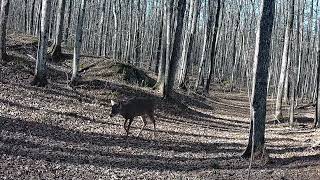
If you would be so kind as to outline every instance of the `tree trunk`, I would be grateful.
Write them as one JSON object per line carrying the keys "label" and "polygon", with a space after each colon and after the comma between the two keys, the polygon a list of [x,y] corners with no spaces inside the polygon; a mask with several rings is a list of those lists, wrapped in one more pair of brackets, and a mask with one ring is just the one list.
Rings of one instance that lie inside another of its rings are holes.
{"label": "tree trunk", "polygon": [[255,155],[264,155],[265,147],[265,132],[266,110],[267,86],[268,73],[270,58],[269,54],[270,50],[271,39],[273,23],[275,2],[274,0],[263,0],[261,3],[261,16],[257,26],[258,28],[256,34],[256,43],[254,59],[252,89],[252,93],[250,106],[251,114],[251,121],[249,139],[246,149],[243,154],[243,157],[249,157],[251,153]]}
{"label": "tree trunk", "polygon": [[27,14],[28,5],[28,0],[24,0],[24,33],[27,33],[28,29],[28,23],[27,25],[28,20],[27,22],[28,18],[28,12]]}
{"label": "tree trunk", "polygon": [[171,58],[166,63],[166,73],[165,86],[165,90],[163,96],[165,98],[173,97],[172,94],[175,82],[177,70],[179,62],[179,52],[181,48],[182,35],[184,15],[185,15],[186,4],[186,0],[179,0],[178,2],[178,6],[177,23],[176,30],[173,39],[174,39],[173,46],[173,50],[171,56]]}
{"label": "tree trunk", "polygon": [[81,0],[80,8],[79,10],[77,26],[76,31],[75,43],[74,48],[73,63],[72,68],[73,68],[71,80],[70,84],[71,86],[76,85],[78,78],[79,65],[80,58],[80,54],[82,42],[83,27],[83,23],[85,12],[86,4],[86,0]]}
{"label": "tree trunk", "polygon": [[68,41],[70,32],[69,32],[71,21],[71,16],[73,8],[72,9],[72,4],[73,0],[69,0],[68,11],[67,25],[66,28],[65,33],[65,37],[64,37],[66,44]]}
{"label": "tree trunk", "polygon": [[97,55],[100,56],[102,55],[102,47],[103,41],[102,43],[103,39],[104,25],[105,16],[106,4],[106,0],[102,0],[102,2],[100,8],[101,12],[100,16],[100,20],[98,28],[99,33],[98,34],[98,46]]}
{"label": "tree trunk", "polygon": [[[160,94],[164,94],[164,87],[165,73],[166,63],[167,45],[167,38],[166,38],[168,34],[167,32],[167,28],[168,18],[171,18],[168,11],[172,11],[171,10],[167,8],[167,2],[163,4],[164,10],[162,24],[162,35],[161,39],[162,39],[161,45],[161,49],[159,67],[158,71],[157,82],[153,88],[159,90]],[[172,2],[173,4],[173,1]],[[169,34],[170,36],[170,33]]]}
{"label": "tree trunk", "polygon": [[117,43],[118,37],[117,33],[118,35],[118,13],[116,9],[117,4],[116,2],[118,1],[114,0],[113,3],[113,9],[114,25],[114,33],[112,45],[113,55],[113,60],[117,60],[117,55],[118,53],[117,49],[118,47]]}
{"label": "tree trunk", "polygon": [[130,16],[129,21],[129,28],[127,44],[127,49],[125,55],[126,56],[125,59],[127,63],[131,63],[131,52],[132,46],[131,48],[132,42],[131,43],[132,39],[132,26],[133,18],[131,18],[133,14],[132,12],[133,4],[134,4],[133,0],[129,0],[129,5],[130,11],[129,9],[130,13],[129,11]]}
{"label": "tree trunk", "polygon": [[317,58],[318,64],[317,68],[316,85],[316,109],[315,113],[314,126],[315,128],[319,128],[320,124],[319,122],[320,116],[319,118],[320,112],[320,97],[319,99],[320,93],[320,87],[319,89],[320,83],[320,25],[319,23],[318,41]]}
{"label": "tree trunk", "polygon": [[141,29],[140,30],[141,20],[141,4],[140,0],[138,0],[137,5],[137,13],[138,11],[135,27],[135,37],[136,35],[135,41],[136,39],[134,51],[135,53],[134,58],[135,56],[135,66],[140,67],[141,65],[141,37],[140,33]]}
{"label": "tree trunk", "polygon": [[167,89],[166,85],[167,87],[169,73],[171,53],[171,38],[172,24],[173,8],[174,0],[166,0],[165,8],[166,8],[166,30],[166,36],[165,47],[166,51],[165,56],[165,69],[164,74],[163,85],[160,90],[160,93],[161,91],[163,97],[166,97],[168,94]]}
{"label": "tree trunk", "polygon": [[[232,61],[233,63],[231,75],[230,84],[231,85],[230,90],[232,92],[235,86],[234,77],[236,72],[237,74],[238,70],[238,65],[239,63],[236,55],[237,53],[237,48],[236,50],[237,42],[237,36],[239,33],[239,29],[241,18],[241,14],[242,4],[240,4],[239,9],[238,7],[237,18],[235,24],[235,28],[233,36],[233,40],[232,57]],[[243,1],[240,2],[242,3]]]}
{"label": "tree trunk", "polygon": [[217,0],[217,8],[215,18],[215,23],[214,27],[213,38],[211,43],[212,43],[210,59],[211,63],[210,62],[211,66],[209,69],[207,81],[205,84],[205,92],[208,93],[209,93],[210,86],[212,77],[213,76],[213,72],[215,65],[216,49],[217,43],[217,39],[219,27],[220,21],[219,23],[220,18],[221,0]]}
{"label": "tree trunk", "polygon": [[298,12],[296,24],[297,26],[295,40],[295,51],[294,56],[292,60],[291,70],[294,72],[292,72],[291,81],[291,85],[290,92],[291,90],[290,101],[290,109],[289,126],[292,128],[294,125],[294,115],[297,98],[297,85],[299,77],[298,75],[297,77],[298,72],[298,68],[300,65],[300,54],[299,50],[300,46],[300,28],[301,24],[300,19],[300,1],[298,1],[298,7],[297,5],[298,11]]}
{"label": "tree trunk", "polygon": [[54,40],[54,43],[52,47],[51,55],[54,61],[59,61],[59,60],[61,57],[62,53],[61,46],[63,34],[63,29],[65,9],[66,0],[59,0],[58,5],[58,10],[56,20],[56,28]]}
{"label": "tree trunk", "polygon": [[192,49],[192,45],[194,40],[194,36],[196,28],[198,7],[199,0],[191,0],[190,3],[189,14],[188,21],[187,30],[185,34],[185,38],[183,44],[182,52],[181,57],[181,63],[178,74],[178,87],[184,89],[188,88],[187,87],[186,82],[187,71],[190,64],[190,56]]}
{"label": "tree trunk", "polygon": [[47,76],[46,78],[47,70],[46,64],[47,58],[48,37],[49,25],[49,20],[51,5],[51,1],[49,0],[44,0],[42,1],[41,16],[41,23],[39,42],[37,54],[37,59],[36,63],[35,76],[32,82],[31,81],[31,85],[36,86],[43,87],[47,85]]}
{"label": "tree trunk", "polygon": [[1,4],[0,15],[0,63],[6,60],[6,55],[7,57],[6,50],[6,29],[8,16],[10,0],[2,0]]}
{"label": "tree trunk", "polygon": [[[296,96],[296,81],[295,76],[296,78],[296,74],[297,68],[296,70],[296,65],[295,60],[296,62],[297,58],[295,58],[290,61],[292,61],[291,66],[291,70],[290,74],[291,82],[289,91],[290,93],[290,105],[289,122],[289,126],[292,128],[294,125],[294,108]],[[298,52],[295,53],[298,54]]]}
{"label": "tree trunk", "polygon": [[289,71],[291,63],[291,56],[290,56],[292,49],[291,51],[291,46],[292,46],[290,43],[289,48],[288,56],[287,65],[287,70],[285,76],[284,86],[283,95],[283,102],[286,104],[288,104],[289,96],[290,89],[289,91],[290,85],[290,75],[289,77],[290,72]]}
{"label": "tree trunk", "polygon": [[[301,13],[299,10],[298,17],[301,20],[299,21],[300,25],[299,28],[297,30],[300,34],[299,38],[298,36],[300,42],[299,47],[299,57],[297,73],[297,84],[296,82],[297,95],[298,97],[301,96],[301,89],[302,84],[301,81],[302,76],[301,78],[302,61],[304,49],[303,50],[304,44],[304,35],[303,37],[304,31],[304,23],[305,5],[305,0],[303,0],[301,6]],[[297,2],[300,3],[300,1]],[[299,101],[295,102],[298,103],[298,102]],[[301,15],[301,19],[300,17]],[[300,4],[299,5],[300,7]]]}
{"label": "tree trunk", "polygon": [[198,71],[198,75],[195,84],[195,90],[199,90],[200,84],[203,84],[203,76],[205,68],[205,61],[207,57],[207,51],[206,51],[208,48],[209,47],[208,42],[210,38],[211,27],[212,25],[212,20],[209,14],[209,8],[207,8],[206,16],[206,21],[204,29],[205,29],[204,36],[203,44],[201,52],[201,57],[199,66]]}
{"label": "tree trunk", "polygon": [[286,71],[287,71],[288,55],[289,50],[290,38],[292,30],[293,25],[294,7],[294,0],[291,0],[289,13],[288,16],[288,20],[286,29],[285,33],[285,37],[283,53],[282,60],[281,71],[278,86],[277,98],[276,102],[276,106],[275,117],[279,120],[283,118],[282,113],[282,106],[283,92],[285,79]]}
{"label": "tree trunk", "polygon": [[159,37],[157,49],[156,56],[156,62],[155,69],[156,75],[159,75],[159,69],[161,61],[161,53],[163,37],[163,27],[164,25],[163,18],[161,18],[161,27],[159,31],[160,31],[159,33]]}
{"label": "tree trunk", "polygon": [[36,0],[34,0],[32,1],[31,10],[31,14],[29,26],[30,26],[30,34],[34,34],[33,29],[34,29],[33,25],[34,27],[34,13]]}
{"label": "tree trunk", "polygon": [[[41,17],[42,7],[42,2],[39,2],[38,10],[37,17],[37,21],[35,22],[37,22],[36,26],[35,35],[40,36]],[[48,18],[48,22],[49,20],[51,18]]]}
{"label": "tree trunk", "polygon": [[104,57],[107,57],[109,52],[110,52],[110,45],[113,43],[110,43],[111,38],[109,38],[110,26],[111,19],[112,5],[112,1],[108,1],[108,12],[106,26],[105,25],[106,32],[104,33],[105,35],[104,50]]}

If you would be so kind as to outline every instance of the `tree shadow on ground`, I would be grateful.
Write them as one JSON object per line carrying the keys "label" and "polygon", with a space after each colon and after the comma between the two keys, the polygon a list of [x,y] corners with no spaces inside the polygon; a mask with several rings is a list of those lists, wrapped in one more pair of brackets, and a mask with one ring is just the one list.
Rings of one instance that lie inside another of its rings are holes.
{"label": "tree shadow on ground", "polygon": [[[5,63],[6,66],[10,66],[10,70],[12,73],[9,72],[8,71],[4,77],[6,81],[12,81],[13,78],[19,81],[14,81],[15,83],[20,82],[19,84],[29,84],[32,80],[34,75],[35,69],[36,64],[35,59],[29,58],[22,55],[20,55],[8,53],[6,62]],[[56,68],[49,64],[48,63],[47,70],[47,79],[48,79],[52,80],[50,81],[67,83],[68,77],[70,77],[70,73]],[[16,77],[12,78],[12,74],[16,75],[14,76]]]}
{"label": "tree shadow on ground", "polygon": [[35,57],[37,52],[38,42],[39,41],[35,41],[27,43],[22,43],[7,45],[7,51],[13,51],[18,52],[22,54],[27,54],[31,55]]}
{"label": "tree shadow on ground", "polygon": [[[294,126],[298,127],[300,126],[314,124],[314,118],[304,117],[295,117],[294,120]],[[282,119],[278,120],[274,119],[270,121],[267,121],[267,124],[285,124],[289,125],[289,121],[290,121],[289,117],[283,117]]]}
{"label": "tree shadow on ground", "polygon": [[73,58],[73,54],[65,53],[60,53],[62,54],[57,57],[50,57],[50,61],[51,63],[60,64],[66,61],[74,59]]}
{"label": "tree shadow on ground", "polygon": [[225,122],[223,118],[219,118],[212,116],[209,118],[200,117],[196,115],[186,115],[182,116],[185,118],[178,118],[170,116],[164,116],[158,113],[157,118],[164,122],[174,123],[177,124],[177,123],[191,125],[204,128],[215,129],[222,131],[226,131],[230,132],[235,131],[242,131],[248,129],[249,125],[238,124],[234,124]]}
{"label": "tree shadow on ground", "polygon": [[284,158],[271,158],[269,163],[266,168],[271,167],[279,167],[292,169],[307,168],[305,167],[319,166],[320,164],[320,158],[319,154],[315,154],[317,155],[299,156]]}
{"label": "tree shadow on ground", "polygon": [[74,100],[78,100],[80,102],[90,103],[94,102],[95,98],[94,97],[80,92],[75,90],[73,90],[70,88],[53,85],[52,86],[51,88],[46,88],[38,87],[27,85],[21,85],[17,84],[19,85],[14,85],[22,89],[29,91],[40,92],[38,95],[41,96],[45,96],[42,94],[46,94],[60,96]]}
{"label": "tree shadow on ground", "polygon": [[[22,136],[33,136],[39,138],[40,140],[35,142],[23,137],[8,137],[2,136],[1,141],[5,144],[0,149],[0,153],[4,153],[16,156],[21,156],[37,160],[43,160],[51,162],[62,162],[74,164],[89,164],[102,167],[108,166],[118,168],[125,168],[153,170],[163,170],[184,171],[218,169],[242,169],[247,167],[247,161],[239,158],[239,155],[244,148],[244,145],[239,143],[222,143],[218,142],[208,143],[181,141],[158,139],[154,142],[141,138],[130,137],[126,140],[124,136],[87,132],[83,132],[72,130],[49,124],[26,121],[19,119],[11,119],[0,116],[0,131],[7,132],[25,134]],[[109,150],[116,146],[125,149],[130,148],[145,149],[146,153],[149,150],[165,152],[196,154],[205,152],[205,154],[215,154],[225,152],[232,155],[222,155],[212,158],[205,157],[201,158],[192,156],[188,157],[168,156],[162,154],[158,155],[125,154]],[[315,161],[316,156],[301,156],[297,157],[284,159],[274,159],[266,166],[275,167],[281,167],[272,161],[280,161],[282,165],[287,165],[291,168],[298,167],[306,167],[308,163],[299,163],[300,161],[307,160]],[[102,123],[108,125],[114,125],[113,123],[99,121],[76,113],[68,112],[58,112],[52,111],[52,113],[69,116],[86,121]],[[304,148],[279,146],[280,147],[270,147],[270,153],[283,154],[290,152],[303,152]],[[208,122],[202,122],[205,124],[200,124],[193,120],[190,122],[198,126],[209,124],[210,128],[218,129],[224,127],[224,131],[232,131],[234,125],[229,128],[229,124],[222,124],[218,125]],[[39,109],[11,102],[7,100],[1,100],[0,102],[13,106],[35,110]],[[166,120],[172,123],[179,123],[179,119],[171,119],[165,116],[157,115],[162,120]],[[42,142],[41,139],[48,139],[55,141],[54,145]],[[177,133],[179,135],[186,135],[199,137],[198,135]],[[158,133],[176,133],[169,131],[158,131]],[[264,169],[265,167],[258,167],[255,169]],[[185,124],[185,121],[180,122]],[[65,143],[69,144],[68,147]]]}
{"label": "tree shadow on ground", "polygon": [[[15,72],[18,77],[19,75],[20,74],[25,74],[34,75],[34,71],[35,65],[32,61],[30,61],[23,57],[11,54],[8,53],[6,56],[5,66],[7,64],[9,65],[11,70]],[[11,64],[8,64],[9,63]]]}
{"label": "tree shadow on ground", "polygon": [[[146,155],[128,154],[117,152],[113,152],[112,147],[135,148],[157,151],[163,151],[179,153],[198,153],[202,152],[209,153],[215,153],[223,151],[228,151],[236,153],[240,152],[239,147],[243,147],[243,144],[231,143],[205,143],[158,140],[154,142],[140,138],[129,137],[129,140],[121,136],[83,132],[66,129],[60,127],[47,124],[21,120],[22,119],[11,119],[0,116],[0,130],[15,134],[19,132],[20,136],[1,136],[1,142],[5,144],[0,148],[0,152],[12,155],[25,157],[37,160],[43,160],[51,162],[64,162],[74,164],[91,164],[96,166],[107,167],[140,169],[155,170],[188,171],[194,170],[219,168],[217,162],[222,159],[235,158],[238,157],[225,157],[209,158],[169,156],[151,155]],[[29,136],[40,138],[35,141],[28,139]]]}

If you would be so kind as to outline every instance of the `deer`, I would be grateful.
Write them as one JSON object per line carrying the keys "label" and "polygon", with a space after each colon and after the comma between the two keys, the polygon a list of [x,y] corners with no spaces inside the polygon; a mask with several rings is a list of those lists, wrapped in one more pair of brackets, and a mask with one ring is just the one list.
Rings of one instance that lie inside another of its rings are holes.
{"label": "deer", "polygon": [[112,100],[111,99],[111,104],[112,108],[111,109],[110,118],[112,118],[117,115],[121,115],[125,120],[124,124],[123,126],[126,132],[126,137],[128,137],[130,127],[134,118],[140,116],[143,121],[144,125],[143,126],[140,130],[137,136],[138,137],[139,137],[141,133],[145,128],[148,124],[147,117],[149,117],[149,118],[153,124],[153,139],[155,136],[156,127],[154,115],[154,110],[155,108],[153,100],[152,100],[148,98],[139,97],[135,97],[128,100],[120,102],[116,102]]}

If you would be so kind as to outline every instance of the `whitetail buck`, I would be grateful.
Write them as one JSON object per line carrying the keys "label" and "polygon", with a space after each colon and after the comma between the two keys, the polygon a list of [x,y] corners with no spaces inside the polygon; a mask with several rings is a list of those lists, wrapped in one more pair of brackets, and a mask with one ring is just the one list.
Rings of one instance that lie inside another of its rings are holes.
{"label": "whitetail buck", "polygon": [[[154,127],[153,134],[153,139],[155,136],[155,132],[156,128],[154,116],[154,103],[151,99],[138,97],[137,97],[121,102],[117,103],[112,100],[111,101],[112,108],[111,112],[110,117],[114,117],[118,114],[122,115],[125,119],[124,126],[124,128],[126,132],[126,136],[128,136],[130,127],[132,122],[135,117],[140,116],[142,119],[144,124],[139,133],[137,137],[139,137],[139,136],[146,126],[148,124],[147,117],[148,115]],[[127,126],[127,123],[128,119],[129,121]]]}

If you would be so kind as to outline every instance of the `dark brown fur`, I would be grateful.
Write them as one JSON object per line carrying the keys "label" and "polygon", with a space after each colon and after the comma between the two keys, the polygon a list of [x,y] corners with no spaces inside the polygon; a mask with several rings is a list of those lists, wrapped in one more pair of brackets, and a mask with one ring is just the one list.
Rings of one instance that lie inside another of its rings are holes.
{"label": "dark brown fur", "polygon": [[[155,136],[155,130],[156,128],[154,116],[154,110],[155,108],[153,100],[146,98],[136,97],[126,101],[118,103],[116,103],[112,101],[111,103],[112,107],[112,111],[111,112],[110,117],[112,117],[118,114],[122,115],[125,119],[124,126],[124,128],[128,137],[130,127],[134,118],[138,116],[139,116],[143,119],[144,125],[141,129],[138,135],[139,136],[140,134],[144,129],[148,122],[147,121],[146,117],[148,116],[153,124],[154,125],[154,129],[153,136]],[[127,124],[128,121],[128,126]]]}

